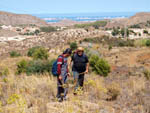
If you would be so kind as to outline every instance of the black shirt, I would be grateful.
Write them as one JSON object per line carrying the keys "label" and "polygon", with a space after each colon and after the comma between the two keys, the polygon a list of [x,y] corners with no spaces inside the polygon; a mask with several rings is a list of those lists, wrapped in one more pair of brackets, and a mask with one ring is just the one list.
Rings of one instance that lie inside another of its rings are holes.
{"label": "black shirt", "polygon": [[72,57],[73,64],[72,71],[76,71],[80,73],[87,71],[86,70],[86,66],[89,61],[88,62],[88,57],[84,54],[81,56],[79,56],[76,52]]}

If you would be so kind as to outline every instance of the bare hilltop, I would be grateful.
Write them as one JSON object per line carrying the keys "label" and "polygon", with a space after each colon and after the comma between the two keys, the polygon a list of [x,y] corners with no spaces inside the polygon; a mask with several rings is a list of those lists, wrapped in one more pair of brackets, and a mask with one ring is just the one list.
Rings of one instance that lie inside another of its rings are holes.
{"label": "bare hilltop", "polygon": [[48,24],[45,22],[45,21],[33,16],[25,14],[17,14],[6,12],[4,12],[0,11],[0,24],[5,25],[17,25],[30,24],[34,24],[38,26],[44,26]]}
{"label": "bare hilltop", "polygon": [[123,26],[124,27],[126,25],[130,26],[131,25],[140,24],[144,24],[148,22],[146,21],[150,21],[150,12],[142,12],[138,13],[133,16],[129,18],[118,18],[110,20],[110,22],[107,22],[109,23],[105,26],[109,28],[115,27],[119,27],[117,26],[121,27]]}

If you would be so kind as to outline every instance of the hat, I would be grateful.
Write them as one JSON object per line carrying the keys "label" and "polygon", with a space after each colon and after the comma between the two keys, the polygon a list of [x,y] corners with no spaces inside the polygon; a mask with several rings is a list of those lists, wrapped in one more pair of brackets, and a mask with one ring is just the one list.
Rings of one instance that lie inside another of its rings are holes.
{"label": "hat", "polygon": [[83,47],[79,47],[78,46],[77,51],[84,51],[84,48]]}

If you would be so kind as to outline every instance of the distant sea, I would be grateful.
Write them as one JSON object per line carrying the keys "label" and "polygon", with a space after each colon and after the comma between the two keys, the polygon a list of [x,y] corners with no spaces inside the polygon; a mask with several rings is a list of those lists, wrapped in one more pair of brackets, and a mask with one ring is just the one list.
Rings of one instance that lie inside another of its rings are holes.
{"label": "distant sea", "polygon": [[47,22],[58,22],[62,20],[67,19],[75,21],[82,22],[94,21],[106,19],[121,18],[127,18],[132,16],[136,14],[136,12],[114,12],[110,13],[106,12],[108,13],[81,13],[65,14],[32,14],[32,15],[40,18],[46,21]]}

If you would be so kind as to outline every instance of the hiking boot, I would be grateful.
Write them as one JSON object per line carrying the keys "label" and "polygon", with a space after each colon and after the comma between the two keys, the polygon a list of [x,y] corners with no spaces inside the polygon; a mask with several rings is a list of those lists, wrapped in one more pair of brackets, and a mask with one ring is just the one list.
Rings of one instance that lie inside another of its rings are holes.
{"label": "hiking boot", "polygon": [[68,99],[65,95],[64,100],[65,101],[69,100]]}
{"label": "hiking boot", "polygon": [[58,102],[63,102],[63,98],[58,98]]}

